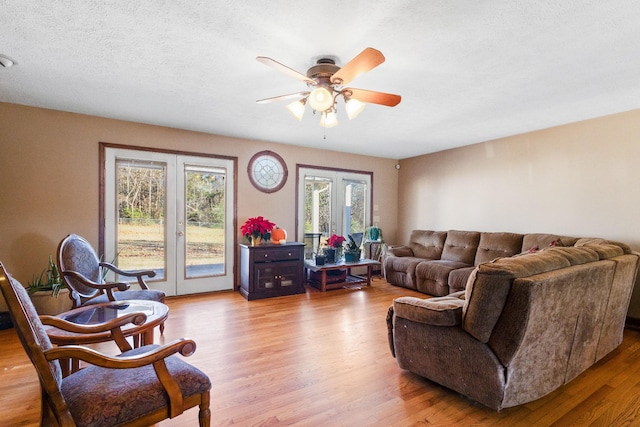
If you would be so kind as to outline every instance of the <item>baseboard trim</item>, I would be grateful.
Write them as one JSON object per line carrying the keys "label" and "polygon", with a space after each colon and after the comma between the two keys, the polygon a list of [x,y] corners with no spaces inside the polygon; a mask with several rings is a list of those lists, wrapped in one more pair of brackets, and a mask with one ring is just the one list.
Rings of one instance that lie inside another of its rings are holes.
{"label": "baseboard trim", "polygon": [[8,329],[13,327],[9,313],[10,312],[0,312],[0,330]]}
{"label": "baseboard trim", "polygon": [[625,324],[625,328],[636,330],[640,331],[640,318],[635,318],[627,316],[626,319]]}

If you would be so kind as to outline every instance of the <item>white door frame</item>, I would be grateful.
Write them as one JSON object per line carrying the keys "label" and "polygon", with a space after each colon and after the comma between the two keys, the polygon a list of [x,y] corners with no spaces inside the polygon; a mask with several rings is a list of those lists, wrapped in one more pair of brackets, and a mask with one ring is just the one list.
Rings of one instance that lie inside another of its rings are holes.
{"label": "white door frame", "polygon": [[370,172],[315,167],[308,165],[299,165],[297,169],[298,194],[297,201],[297,241],[303,241],[304,237],[304,219],[305,181],[305,176],[310,176],[326,178],[332,180],[332,192],[331,203],[332,221],[331,228],[338,234],[346,236],[344,210],[343,208],[345,203],[344,184],[345,180],[364,180],[369,188],[367,196],[367,205],[365,213],[365,226],[371,223],[371,213],[373,189],[372,186],[372,173]]}
{"label": "white door frame", "polygon": [[[236,192],[235,171],[237,160],[233,158],[194,154],[169,152],[101,144],[101,154],[103,158],[103,178],[102,211],[103,224],[102,249],[105,259],[110,260],[116,257],[116,240],[117,198],[115,186],[115,167],[116,159],[127,159],[159,162],[167,164],[165,223],[166,243],[165,278],[161,280],[149,279],[150,287],[164,291],[168,296],[234,289],[235,277],[236,230],[235,203]],[[184,232],[184,209],[177,209],[184,200],[180,188],[184,189],[184,175],[178,166],[185,164],[226,169],[225,188],[225,261],[224,274],[199,278],[185,278],[184,260],[178,258],[184,255]]]}

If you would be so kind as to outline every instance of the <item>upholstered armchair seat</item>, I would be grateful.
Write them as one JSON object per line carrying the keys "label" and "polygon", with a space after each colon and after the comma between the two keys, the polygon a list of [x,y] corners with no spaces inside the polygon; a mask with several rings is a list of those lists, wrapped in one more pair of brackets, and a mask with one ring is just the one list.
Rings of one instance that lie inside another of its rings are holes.
{"label": "upholstered armchair seat", "polygon": [[[148,300],[152,301],[163,302],[165,298],[165,293],[161,291],[149,289],[150,290],[131,290],[115,292],[113,294],[115,301],[132,300]],[[111,301],[107,295],[103,294],[86,301],[83,305],[90,305],[104,303]]]}
{"label": "upholstered armchair seat", "polygon": [[[62,379],[61,388],[62,395],[68,403],[69,411],[77,425],[87,426],[98,425],[119,425],[142,417],[155,411],[169,406],[169,400],[151,364],[135,369],[118,370],[93,366],[89,366],[69,376]],[[178,385],[184,399],[207,392],[212,387],[209,379],[202,371],[173,355],[165,359],[167,369]],[[149,345],[121,353],[119,357],[141,355],[159,347],[155,345]]]}

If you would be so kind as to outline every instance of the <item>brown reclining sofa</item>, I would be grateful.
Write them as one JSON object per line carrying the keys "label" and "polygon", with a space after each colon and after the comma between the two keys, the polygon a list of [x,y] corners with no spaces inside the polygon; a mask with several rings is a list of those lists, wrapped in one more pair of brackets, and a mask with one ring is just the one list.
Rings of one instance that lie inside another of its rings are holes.
{"label": "brown reclining sofa", "polygon": [[427,293],[424,298],[406,297],[397,298],[389,309],[387,320],[390,348],[400,367],[432,380],[496,410],[536,400],[570,381],[621,344],[626,315],[637,272],[640,257],[625,244],[599,239],[538,234],[492,233],[461,231],[446,232],[414,230],[408,246],[391,248],[384,262],[386,278],[391,283]]}

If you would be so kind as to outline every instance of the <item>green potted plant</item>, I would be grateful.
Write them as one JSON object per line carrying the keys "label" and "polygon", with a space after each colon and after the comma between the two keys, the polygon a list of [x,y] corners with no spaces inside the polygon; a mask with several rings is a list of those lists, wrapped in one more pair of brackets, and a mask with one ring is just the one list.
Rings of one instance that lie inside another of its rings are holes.
{"label": "green potted plant", "polygon": [[365,232],[365,241],[364,246],[366,257],[374,260],[381,261],[384,256],[385,256],[387,248],[383,238],[382,230],[380,227],[373,225],[375,226],[368,227]]}
{"label": "green potted plant", "polygon": [[348,242],[344,254],[345,258],[345,262],[356,262],[360,260],[361,252],[360,246],[355,240],[353,236],[350,233],[348,236]]}
{"label": "green potted plant", "polygon": [[366,235],[366,240],[369,242],[381,242],[383,241],[382,236],[382,230],[377,226],[372,226],[367,228],[365,235]]}
{"label": "green potted plant", "polygon": [[73,302],[69,296],[69,291],[61,277],[57,266],[53,261],[50,255],[48,267],[37,276],[33,276],[32,280],[28,282],[27,290],[30,296],[38,314],[56,315],[72,308]]}

